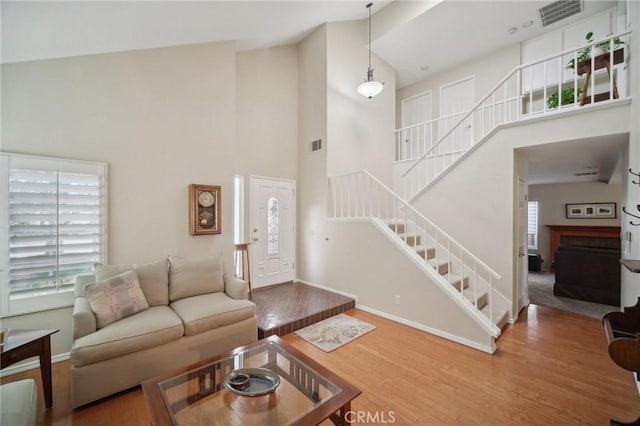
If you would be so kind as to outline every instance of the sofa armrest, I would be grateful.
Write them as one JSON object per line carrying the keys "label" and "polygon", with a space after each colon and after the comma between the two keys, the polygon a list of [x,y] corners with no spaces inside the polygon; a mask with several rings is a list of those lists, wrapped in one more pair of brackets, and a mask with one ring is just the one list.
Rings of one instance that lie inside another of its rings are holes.
{"label": "sofa armrest", "polygon": [[73,338],[74,340],[92,333],[97,330],[97,324],[96,319],[89,302],[87,298],[83,297],[75,297],[74,306],[72,317],[72,324]]}
{"label": "sofa armrest", "polygon": [[224,284],[224,290],[227,295],[233,299],[248,299],[248,282],[225,273],[223,276]]}

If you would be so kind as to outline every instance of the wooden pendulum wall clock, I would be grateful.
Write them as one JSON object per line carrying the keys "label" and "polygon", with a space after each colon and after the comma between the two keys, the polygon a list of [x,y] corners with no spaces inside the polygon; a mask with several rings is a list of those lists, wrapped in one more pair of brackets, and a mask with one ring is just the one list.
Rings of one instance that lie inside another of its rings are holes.
{"label": "wooden pendulum wall clock", "polygon": [[208,185],[190,184],[189,189],[190,230],[191,235],[221,234],[221,186]]}

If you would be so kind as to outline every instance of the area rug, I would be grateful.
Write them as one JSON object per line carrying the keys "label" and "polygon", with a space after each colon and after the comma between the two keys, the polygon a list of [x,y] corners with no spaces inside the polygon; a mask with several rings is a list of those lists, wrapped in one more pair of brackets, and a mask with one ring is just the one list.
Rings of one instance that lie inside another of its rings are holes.
{"label": "area rug", "polygon": [[344,314],[339,314],[294,332],[301,337],[326,352],[330,352],[343,345],[361,336],[374,329],[375,326]]}
{"label": "area rug", "polygon": [[553,273],[536,272],[530,272],[528,276],[528,290],[530,302],[534,304],[571,312],[598,319],[602,319],[605,314],[612,311],[620,311],[617,307],[562,297],[553,295],[553,285],[555,281],[555,277]]}

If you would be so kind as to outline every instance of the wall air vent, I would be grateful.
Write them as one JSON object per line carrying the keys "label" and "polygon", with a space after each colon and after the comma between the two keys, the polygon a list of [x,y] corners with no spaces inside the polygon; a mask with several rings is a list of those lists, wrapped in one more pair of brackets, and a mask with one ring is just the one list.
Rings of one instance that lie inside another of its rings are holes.
{"label": "wall air vent", "polygon": [[319,139],[311,142],[310,147],[311,145],[311,152],[313,152],[318,151],[322,149],[322,141],[323,140]]}
{"label": "wall air vent", "polygon": [[574,15],[583,11],[583,0],[560,0],[553,3],[551,3],[539,9],[539,14],[542,26],[545,27]]}

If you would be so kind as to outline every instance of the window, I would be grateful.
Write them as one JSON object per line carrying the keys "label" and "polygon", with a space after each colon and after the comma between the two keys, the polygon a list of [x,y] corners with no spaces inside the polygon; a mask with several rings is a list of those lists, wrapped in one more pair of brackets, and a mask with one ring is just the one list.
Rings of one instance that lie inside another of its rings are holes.
{"label": "window", "polygon": [[2,163],[0,180],[1,206],[1,226],[3,231],[0,236],[2,279],[0,313],[6,316],[73,305],[72,291],[76,275],[91,273],[96,262],[106,262],[106,164],[2,153],[0,159]]}
{"label": "window", "polygon": [[267,246],[267,250],[268,254],[273,254],[278,253],[279,249],[279,202],[277,198],[273,197],[269,199],[267,205],[268,213],[267,222],[268,235]]}
{"label": "window", "polygon": [[538,245],[538,201],[528,201],[528,248],[533,249],[537,249]]}

